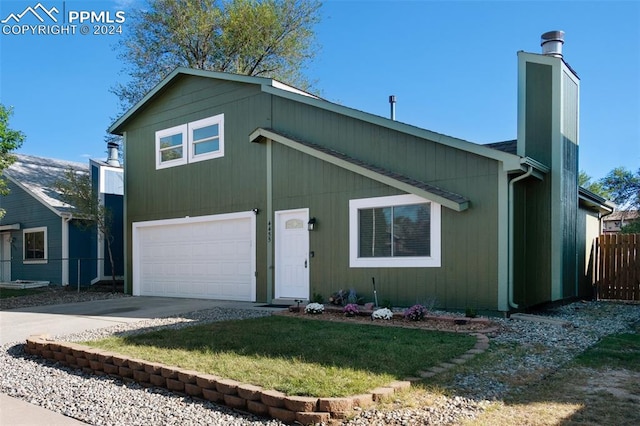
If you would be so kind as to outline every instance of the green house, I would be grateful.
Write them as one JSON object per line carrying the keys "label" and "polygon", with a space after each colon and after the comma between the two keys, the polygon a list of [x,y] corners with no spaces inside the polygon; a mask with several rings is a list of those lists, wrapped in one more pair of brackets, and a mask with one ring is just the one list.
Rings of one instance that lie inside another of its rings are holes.
{"label": "green house", "polygon": [[585,248],[591,244],[586,229],[597,227],[605,201],[577,188],[579,79],[559,55],[519,53],[518,141],[480,145],[332,103],[271,79],[178,68],[109,128],[112,133],[124,136],[126,286],[135,295],[141,295],[288,303],[351,288],[373,301],[372,277],[380,300],[390,300],[396,307],[427,302],[441,308],[509,311],[547,302],[588,295],[592,291],[585,277]]}

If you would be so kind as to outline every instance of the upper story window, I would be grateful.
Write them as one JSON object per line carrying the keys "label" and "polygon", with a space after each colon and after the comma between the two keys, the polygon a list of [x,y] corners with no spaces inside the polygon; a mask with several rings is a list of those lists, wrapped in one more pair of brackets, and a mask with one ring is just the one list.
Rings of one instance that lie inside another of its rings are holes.
{"label": "upper story window", "polygon": [[349,204],[350,226],[350,267],[440,267],[440,205],[414,195],[401,195],[397,196],[351,200]]}
{"label": "upper story window", "polygon": [[157,169],[181,165],[187,163],[186,149],[187,133],[187,124],[178,126],[156,132],[156,167]]}
{"label": "upper story window", "polygon": [[47,235],[47,227],[40,227],[38,228],[32,228],[24,229],[23,232],[24,250],[23,257],[24,262],[37,263],[46,263],[48,258]]}
{"label": "upper story window", "polygon": [[224,155],[224,140],[223,136],[224,132],[224,115],[222,114],[197,121],[188,124],[189,132],[189,161],[192,162],[221,157]]}
{"label": "upper story window", "polygon": [[224,156],[224,114],[218,115],[156,132],[156,170]]}

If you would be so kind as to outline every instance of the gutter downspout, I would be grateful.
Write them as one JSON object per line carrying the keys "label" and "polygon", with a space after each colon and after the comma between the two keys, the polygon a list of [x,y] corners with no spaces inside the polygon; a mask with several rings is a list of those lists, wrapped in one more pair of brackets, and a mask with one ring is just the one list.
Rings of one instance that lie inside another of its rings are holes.
{"label": "gutter downspout", "polygon": [[513,206],[514,198],[514,184],[519,181],[528,178],[533,172],[533,167],[529,165],[526,173],[513,179],[509,183],[509,203],[508,207],[509,211],[508,226],[508,246],[509,244],[508,253],[509,258],[508,265],[508,300],[509,306],[517,310],[520,306],[513,301],[514,287],[514,263],[513,265],[514,255],[513,231],[514,223],[514,210]]}

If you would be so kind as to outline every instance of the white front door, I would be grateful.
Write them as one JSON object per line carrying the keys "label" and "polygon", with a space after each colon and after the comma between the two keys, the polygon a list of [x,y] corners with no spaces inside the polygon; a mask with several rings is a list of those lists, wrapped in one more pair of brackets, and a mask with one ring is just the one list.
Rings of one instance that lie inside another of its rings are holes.
{"label": "white front door", "polygon": [[0,242],[0,282],[11,282],[11,233],[4,233]]}
{"label": "white front door", "polygon": [[309,232],[307,228],[309,217],[308,209],[276,211],[275,248],[275,299],[309,299]]}

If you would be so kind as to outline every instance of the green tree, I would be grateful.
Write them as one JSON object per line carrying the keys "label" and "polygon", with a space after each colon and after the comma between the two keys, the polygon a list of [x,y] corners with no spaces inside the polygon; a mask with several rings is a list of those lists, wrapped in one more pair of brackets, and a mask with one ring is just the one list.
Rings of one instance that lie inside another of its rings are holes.
{"label": "green tree", "polygon": [[589,191],[606,199],[609,199],[610,195],[603,185],[600,181],[592,181],[592,178],[584,171],[579,171],[578,182],[579,186],[588,190]]}
{"label": "green tree", "polygon": [[[1,104],[0,105],[0,195],[7,195],[9,192],[6,181],[1,176],[2,172],[11,165],[15,161],[15,157],[10,153],[20,147],[24,143],[25,136],[22,132],[9,128],[9,119],[13,113],[12,108],[8,108]],[[4,209],[0,208],[0,218],[2,218],[6,213]]]}
{"label": "green tree", "polygon": [[120,99],[123,107],[127,108],[139,101],[149,90],[178,66],[256,76],[271,77],[307,90],[310,84],[302,72],[307,63],[314,57],[316,50],[314,43],[315,35],[313,28],[319,20],[320,2],[312,0],[150,0],[148,8],[135,12],[128,20],[128,34],[121,45],[119,57],[126,64],[125,71],[131,78],[128,83],[116,85],[112,90]]}
{"label": "green tree", "polygon": [[621,228],[620,233],[627,234],[633,234],[640,233],[640,219],[636,219],[628,223]]}
{"label": "green tree", "polygon": [[79,173],[75,170],[69,169],[65,171],[64,178],[56,183],[56,189],[61,195],[62,200],[75,207],[78,217],[84,220],[85,228],[91,228],[94,224],[100,233],[106,244],[107,252],[109,260],[111,266],[113,291],[115,292],[116,288],[115,265],[111,246],[113,242],[112,227],[112,212],[101,203],[97,194],[94,190],[89,173]]}
{"label": "green tree", "polygon": [[600,182],[605,190],[610,193],[612,201],[616,203],[621,210],[640,209],[640,167],[635,174],[631,171],[623,167],[618,167],[609,172]]}

